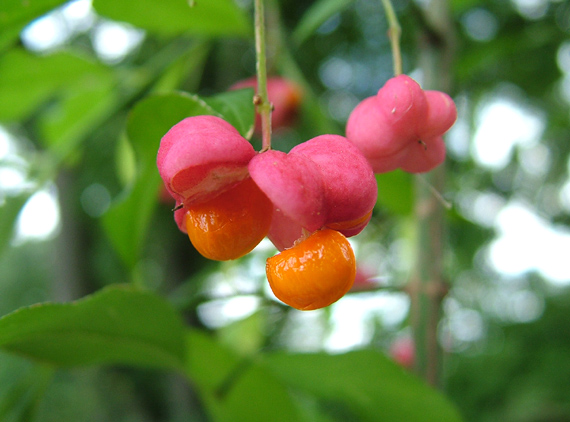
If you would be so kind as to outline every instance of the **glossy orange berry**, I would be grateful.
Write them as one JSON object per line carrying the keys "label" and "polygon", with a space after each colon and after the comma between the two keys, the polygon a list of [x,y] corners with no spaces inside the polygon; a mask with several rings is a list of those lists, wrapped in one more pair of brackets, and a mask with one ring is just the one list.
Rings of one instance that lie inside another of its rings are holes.
{"label": "glossy orange berry", "polygon": [[191,242],[194,246],[204,257],[214,260],[222,261],[236,259],[248,253],[267,235],[271,221],[273,205],[250,177],[229,190],[222,193],[211,200],[191,206],[186,215],[186,229]]}
{"label": "glossy orange berry", "polygon": [[267,277],[271,288],[276,297],[290,306],[300,310],[313,310],[328,306],[342,297],[352,287],[355,277],[356,269],[354,252],[345,236],[333,229],[323,229],[314,233],[306,239],[272,257],[267,260],[266,269]]}

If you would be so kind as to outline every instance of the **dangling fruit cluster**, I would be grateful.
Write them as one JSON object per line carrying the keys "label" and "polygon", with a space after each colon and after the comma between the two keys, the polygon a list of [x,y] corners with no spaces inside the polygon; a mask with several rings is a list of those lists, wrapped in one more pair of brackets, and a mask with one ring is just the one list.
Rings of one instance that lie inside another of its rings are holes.
{"label": "dangling fruit cluster", "polygon": [[337,135],[323,135],[298,145],[287,154],[272,150],[256,154],[249,143],[227,122],[215,116],[197,116],[187,118],[175,125],[162,139],[156,163],[167,190],[177,200],[176,220],[180,229],[187,233],[194,247],[205,257],[215,260],[236,259],[248,253],[267,235],[281,252],[267,261],[266,271],[271,288],[279,299],[293,307],[304,310],[315,309],[330,305],[344,295],[354,283],[356,268],[354,253],[346,237],[359,233],[367,224],[376,200],[377,186],[371,167],[358,149],[345,138]]}
{"label": "dangling fruit cluster", "polygon": [[[236,259],[250,252],[266,235],[280,252],[267,260],[266,271],[269,284],[276,297],[292,307],[303,310],[319,309],[335,302],[352,288],[356,274],[356,263],[354,253],[347,238],[360,233],[369,222],[377,197],[377,186],[374,174],[399,168],[415,173],[428,171],[442,162],[445,156],[445,148],[441,135],[451,127],[457,115],[454,103],[446,94],[436,91],[425,91],[410,77],[403,75],[391,79],[375,96],[364,100],[354,109],[347,123],[346,137],[335,135],[321,135],[295,146],[289,153],[273,150],[256,153],[248,141],[232,125],[218,117],[206,115],[186,118],[171,128],[162,138],[157,158],[157,165],[167,191],[176,200],[175,219],[181,231],[187,233],[194,247],[205,257],[219,261]],[[301,94],[282,79],[272,79],[269,87],[279,109],[291,116]],[[234,88],[252,86],[253,79],[236,84]]]}
{"label": "dangling fruit cluster", "polygon": [[367,98],[357,105],[349,117],[346,128],[346,137],[359,148],[373,167],[375,173],[383,173],[400,168],[410,173],[421,173],[429,171],[441,164],[445,158],[445,147],[442,136],[453,124],[458,116],[454,101],[445,93],[438,91],[424,91],[415,80],[406,75],[401,75],[391,79],[378,91],[377,95]]}

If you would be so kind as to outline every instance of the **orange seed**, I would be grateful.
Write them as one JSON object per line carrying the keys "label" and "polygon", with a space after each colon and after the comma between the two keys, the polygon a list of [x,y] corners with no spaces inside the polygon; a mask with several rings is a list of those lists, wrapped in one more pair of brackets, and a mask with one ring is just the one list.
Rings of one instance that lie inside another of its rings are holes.
{"label": "orange seed", "polygon": [[355,279],[356,269],[354,253],[346,237],[337,231],[330,229],[324,229],[314,233],[306,239],[292,247],[268,259],[266,266],[266,273],[271,288],[276,297],[290,306],[300,310],[313,310],[328,306],[342,297],[351,287]]}
{"label": "orange seed", "polygon": [[190,207],[186,215],[186,227],[190,240],[194,246],[204,257],[214,260],[222,261],[236,259],[248,253],[267,235],[271,221],[272,213],[272,204],[250,177],[229,190],[208,201]]}

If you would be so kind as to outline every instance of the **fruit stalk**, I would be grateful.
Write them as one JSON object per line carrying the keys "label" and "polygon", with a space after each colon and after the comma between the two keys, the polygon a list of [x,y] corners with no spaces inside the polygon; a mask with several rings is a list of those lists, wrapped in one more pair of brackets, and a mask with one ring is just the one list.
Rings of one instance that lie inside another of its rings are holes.
{"label": "fruit stalk", "polygon": [[388,34],[390,40],[393,59],[394,75],[397,76],[402,74],[403,72],[400,44],[401,28],[392,4],[390,0],[382,0],[382,4],[385,12],[389,27]]}
{"label": "fruit stalk", "polygon": [[255,10],[255,37],[256,59],[256,70],[258,86],[257,93],[255,98],[256,110],[259,114],[261,119],[262,145],[261,151],[265,151],[271,148],[271,119],[272,105],[269,101],[268,97],[267,82],[267,59],[266,50],[265,27],[265,19],[264,4],[263,0],[255,0],[254,8]]}

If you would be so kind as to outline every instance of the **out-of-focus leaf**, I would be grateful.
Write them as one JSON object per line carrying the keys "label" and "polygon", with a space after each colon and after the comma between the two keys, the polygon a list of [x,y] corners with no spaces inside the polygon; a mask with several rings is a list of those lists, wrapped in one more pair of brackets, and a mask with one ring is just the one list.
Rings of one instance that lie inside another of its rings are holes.
{"label": "out-of-focus leaf", "polygon": [[241,355],[246,356],[251,355],[262,348],[265,340],[263,327],[265,314],[262,312],[256,312],[246,318],[241,319],[223,327],[218,330],[218,334],[220,343],[224,344]]}
{"label": "out-of-focus leaf", "polygon": [[116,104],[115,85],[111,75],[106,73],[101,73],[91,79],[89,83],[77,87],[73,90],[69,90],[61,100],[52,106],[41,115],[41,125],[42,139],[48,148],[55,152],[57,156],[66,157],[91,130],[96,125],[111,113]]}
{"label": "out-of-focus leaf", "polygon": [[243,11],[236,4],[233,0],[208,0],[204,1],[172,0],[162,0],[158,2],[153,0],[94,0],[93,5],[98,13],[114,20],[123,21],[144,29],[166,35],[175,35],[185,32],[198,35],[213,36],[248,36],[252,32],[249,20]]}
{"label": "out-of-focus leaf", "polygon": [[0,121],[14,121],[24,117],[40,104],[53,97],[61,90],[69,93],[89,87],[105,78],[109,78],[110,70],[104,66],[67,52],[59,52],[44,56],[37,56],[22,49],[13,49],[0,57]]}
{"label": "out-of-focus leaf", "polygon": [[332,403],[362,421],[451,422],[459,422],[461,419],[455,408],[440,394],[390,360],[379,352],[371,350],[361,350],[338,355],[329,355],[324,353],[306,354],[293,354],[279,353],[267,355],[263,360],[266,366],[280,379],[288,385],[300,391],[317,396],[326,403]]}
{"label": "out-of-focus leaf", "polygon": [[117,143],[115,154],[117,175],[119,180],[124,187],[133,185],[136,179],[136,164],[135,155],[132,146],[126,136],[122,136]]}
{"label": "out-of-focus leaf", "polygon": [[43,56],[37,56],[23,50],[15,49],[0,58],[0,121],[9,121],[23,119],[40,106],[45,106],[38,118],[39,139],[57,159],[64,159],[70,155],[87,134],[91,133],[93,127],[110,114],[116,103],[115,77],[108,67],[69,53],[61,52]]}
{"label": "out-of-focus leaf", "polygon": [[254,93],[253,89],[242,89],[244,90],[228,91],[209,98],[204,98],[204,101],[216,111],[227,121],[231,124],[246,138],[250,138],[253,132],[254,124],[255,110],[253,102],[253,97]]}
{"label": "out-of-focus leaf", "polygon": [[5,28],[11,25],[19,23],[24,23],[47,12],[53,8],[67,2],[69,0],[29,0],[25,1],[17,0],[3,0],[0,4],[0,28]]}
{"label": "out-of-focus leaf", "polygon": [[299,45],[306,41],[321,25],[335,14],[341,11],[351,4],[355,0],[320,0],[316,2],[307,10],[292,34],[292,38],[296,45]]}
{"label": "out-of-focus leaf", "polygon": [[225,379],[240,362],[240,358],[233,352],[229,349],[222,346],[211,336],[198,330],[190,329],[187,335],[187,361],[186,374],[199,386],[202,391],[208,392],[212,392],[222,385]]}
{"label": "out-of-focus leaf", "polygon": [[481,6],[481,4],[480,0],[450,0],[450,4],[455,13],[460,13],[473,7],[480,6]]}
{"label": "out-of-focus leaf", "polygon": [[[183,87],[186,89],[192,91],[198,87],[203,73],[204,64],[211,50],[211,42],[207,40],[199,40],[195,41],[187,51],[169,63],[156,82],[153,87],[154,93],[169,92]],[[188,44],[188,39],[183,40]]]}
{"label": "out-of-focus leaf", "polygon": [[0,208],[0,256],[10,244],[14,231],[15,222],[22,208],[30,197],[30,193],[28,193],[13,197],[7,198],[5,203]]}
{"label": "out-of-focus leaf", "polygon": [[376,175],[378,186],[378,199],[376,207],[386,208],[389,212],[400,215],[408,215],[412,213],[414,200],[413,195],[413,175],[399,170]]}
{"label": "out-of-focus leaf", "polygon": [[0,52],[1,52],[8,48],[12,45],[16,43],[21,32],[23,28],[23,25],[15,26],[0,30]]}
{"label": "out-of-focus leaf", "polygon": [[154,294],[135,290],[122,286],[114,286],[75,302],[62,304],[48,303],[22,308],[7,315],[0,319],[0,347],[8,351],[42,361],[64,366],[96,364],[126,364],[165,368],[182,368],[184,360],[184,330],[182,321],[174,310],[166,301]]}
{"label": "out-of-focus leaf", "polygon": [[33,419],[33,411],[44,394],[46,386],[52,379],[55,368],[44,365],[36,365],[20,357],[5,353],[0,353],[0,420],[8,422],[25,421]]}
{"label": "out-of-focus leaf", "polygon": [[[494,228],[487,228],[470,221],[457,212],[456,209],[448,213],[448,237],[450,244],[450,251],[453,253],[454,261],[460,268],[469,268],[473,261],[473,258],[482,245],[491,240],[495,234]],[[454,281],[452,277],[450,281]]]}
{"label": "out-of-focus leaf", "polygon": [[2,0],[0,3],[0,51],[11,42],[17,39],[18,35],[25,26],[27,24],[34,19],[48,12],[52,9],[67,2],[67,0],[30,0],[26,1],[16,0]]}
{"label": "out-of-focus leaf", "polygon": [[291,394],[288,387],[266,369],[253,361],[240,359],[232,352],[222,346],[213,338],[199,331],[193,330],[188,333],[187,353],[187,375],[197,387],[214,422],[275,422],[306,421],[297,401]]}
{"label": "out-of-focus leaf", "polygon": [[127,123],[127,133],[137,156],[137,162],[146,164],[155,162],[161,139],[172,126],[187,117],[205,114],[218,114],[198,96],[181,92],[165,94],[155,94],[138,103],[132,110]]}
{"label": "out-of-focus leaf", "polygon": [[116,251],[129,268],[134,268],[138,261],[143,248],[149,225],[158,198],[161,181],[157,171],[147,170],[138,177],[137,181],[125,197],[119,199],[103,217],[103,226]]}
{"label": "out-of-focus leaf", "polygon": [[462,48],[454,67],[455,78],[458,85],[475,92],[480,92],[496,88],[498,82],[510,82],[519,87],[523,87],[527,94],[541,97],[560,77],[560,70],[555,66],[544,66],[552,57],[556,56],[559,47],[566,39],[565,35],[549,22],[538,22],[531,27],[523,25],[518,21],[514,21],[504,27],[501,34],[490,43],[480,43],[466,40],[468,47]]}

